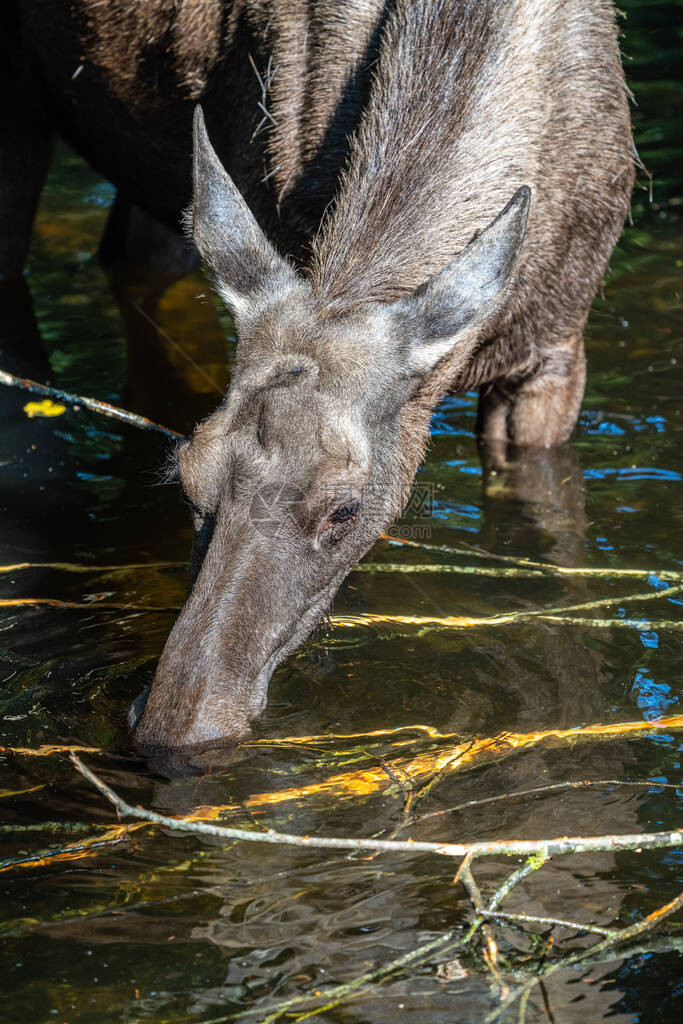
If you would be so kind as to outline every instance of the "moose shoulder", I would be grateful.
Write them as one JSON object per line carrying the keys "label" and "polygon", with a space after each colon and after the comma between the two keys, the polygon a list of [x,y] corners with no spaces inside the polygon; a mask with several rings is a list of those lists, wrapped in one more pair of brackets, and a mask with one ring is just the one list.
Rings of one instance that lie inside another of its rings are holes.
{"label": "moose shoulder", "polygon": [[[546,446],[567,440],[578,416],[585,380],[583,325],[627,212],[634,175],[630,123],[612,0],[370,0],[151,1],[144,5],[76,0],[67,16],[61,3],[9,0],[4,39],[13,39],[5,64],[0,215],[10,217],[13,241],[0,241],[0,275],[20,271],[54,127],[62,132],[118,187],[120,196],[175,226],[194,189],[187,225],[235,322],[238,345],[233,377],[222,405],[177,452],[179,478],[196,518],[191,591],[161,656],[151,691],[131,712],[139,747],[175,749],[244,736],[264,705],[271,673],[305,638],[324,614],[345,575],[402,509],[426,443],[431,409],[447,392],[479,387],[479,432],[494,442]],[[18,89],[31,118],[17,116]],[[196,106],[193,161],[189,121]]]}

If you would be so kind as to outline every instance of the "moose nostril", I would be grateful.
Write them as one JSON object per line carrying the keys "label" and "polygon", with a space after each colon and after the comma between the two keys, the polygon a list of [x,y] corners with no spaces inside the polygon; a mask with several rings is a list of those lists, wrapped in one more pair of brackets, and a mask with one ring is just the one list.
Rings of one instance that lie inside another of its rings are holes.
{"label": "moose nostril", "polygon": [[150,688],[148,685],[129,706],[127,712],[127,721],[130,731],[134,732],[138,725],[146,706],[150,692]]}

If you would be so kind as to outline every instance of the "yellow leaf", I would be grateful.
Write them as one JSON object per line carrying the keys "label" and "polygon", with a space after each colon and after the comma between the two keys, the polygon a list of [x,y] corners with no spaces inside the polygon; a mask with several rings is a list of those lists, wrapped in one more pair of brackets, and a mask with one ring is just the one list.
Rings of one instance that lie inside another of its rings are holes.
{"label": "yellow leaf", "polygon": [[29,402],[23,407],[24,411],[29,418],[37,417],[52,417],[61,415],[66,411],[66,407],[49,399],[38,402],[36,401]]}

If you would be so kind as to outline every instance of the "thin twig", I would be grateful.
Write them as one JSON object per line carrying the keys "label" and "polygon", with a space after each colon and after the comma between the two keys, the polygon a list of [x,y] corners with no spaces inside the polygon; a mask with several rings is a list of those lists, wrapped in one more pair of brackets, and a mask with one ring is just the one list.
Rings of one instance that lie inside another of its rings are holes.
{"label": "thin twig", "polygon": [[405,829],[411,826],[417,820],[416,816],[415,807],[418,802],[428,797],[432,791],[446,775],[449,770],[454,769],[457,765],[470,751],[474,746],[476,741],[472,740],[466,748],[459,750],[445,763],[432,776],[420,789],[415,790],[411,779],[411,787],[404,806],[401,820],[389,834],[389,838],[394,839]]}
{"label": "thin twig", "polygon": [[[417,967],[428,963],[436,957],[443,958],[468,947],[484,919],[478,915],[465,934],[460,936],[453,932],[437,937],[386,964],[359,977],[350,982],[323,991],[320,996],[325,999],[325,1005],[317,1008],[318,1012],[331,1008],[362,992],[375,982],[379,982],[409,967]],[[520,881],[543,864],[543,858],[536,857],[530,859],[509,876],[493,897],[499,902]],[[265,1017],[261,1017],[257,1024],[273,1024],[286,1012],[311,1001],[315,996],[311,993],[294,997],[273,1006]],[[236,1015],[212,1019],[204,1024],[222,1024],[227,1021],[242,1020],[260,1011],[259,1007],[253,1007]],[[466,854],[456,877],[456,882],[463,869],[468,867],[472,860],[472,854]]]}
{"label": "thin twig", "polygon": [[649,577],[653,575],[665,578],[680,579],[680,572],[676,570],[652,571],[636,569],[618,569],[598,567],[582,567],[564,566],[532,560],[524,556],[514,556],[495,553],[463,541],[458,545],[440,545],[394,537],[389,534],[382,534],[380,539],[391,543],[413,548],[447,554],[475,556],[482,559],[502,562],[524,571],[536,570],[546,575],[571,576],[593,576],[606,578],[613,577]]}
{"label": "thin twig", "polygon": [[[506,877],[490,899],[486,910],[490,913],[496,910],[513,889],[529,875],[538,870],[545,864],[549,857],[545,850],[541,850],[528,858],[517,868]],[[477,912],[467,936],[468,942],[472,939],[478,930],[485,922],[485,914]]]}
{"label": "thin twig", "polygon": [[[371,984],[407,967],[427,962],[436,955],[452,954],[456,949],[466,947],[476,933],[495,913],[502,900],[530,873],[539,869],[551,855],[602,850],[641,849],[683,845],[683,831],[626,836],[570,837],[540,841],[499,841],[491,843],[445,844],[340,838],[304,837],[269,830],[261,833],[213,825],[181,818],[173,818],[127,804],[72,753],[71,758],[77,770],[114,805],[118,813],[163,825],[167,828],[227,839],[333,849],[369,849],[415,853],[426,852],[465,857],[459,873],[461,879],[465,874],[471,890],[470,865],[473,856],[523,853],[532,855],[505,879],[496,891],[485,909],[478,889],[475,899],[479,906],[476,917],[465,936],[460,937],[452,933],[440,936],[395,960],[350,982],[316,994],[323,997],[327,1008],[362,992]],[[611,935],[595,947],[551,967],[544,976],[563,966],[570,966],[584,956],[593,956],[614,943],[626,941],[651,927],[678,908],[683,900],[682,896],[637,925]],[[262,1020],[262,1024],[271,1024],[288,1011],[311,1001],[312,994],[305,994],[275,1005]],[[517,999],[528,999],[526,993],[541,979],[532,978],[507,997],[491,1018],[495,1019]],[[253,1007],[231,1018],[237,1020],[261,1011],[259,1007]],[[573,926],[571,922],[553,921],[558,924]]]}
{"label": "thin twig", "polygon": [[627,618],[623,619],[590,619],[571,616],[547,615],[541,614],[538,618],[548,622],[597,629],[611,628],[636,629],[644,632],[683,631],[683,622],[674,620],[659,620]]}
{"label": "thin twig", "polygon": [[[472,859],[466,863],[464,861],[459,870],[459,879],[466,891],[477,915],[486,916],[486,911],[480,891],[472,873],[470,865]],[[492,972],[497,975],[497,948],[490,926],[484,921],[482,928],[486,942],[488,954],[486,961]],[[498,975],[495,980],[501,981]]]}
{"label": "thin twig", "polygon": [[454,886],[459,883],[463,870],[464,872],[469,867],[473,859],[473,855],[468,852],[463,858],[452,881]]}
{"label": "thin twig", "polygon": [[526,1020],[526,1009],[530,991],[526,991],[523,995],[520,1001],[520,1007],[518,1020],[518,1024],[525,1024]]}
{"label": "thin twig", "polygon": [[490,899],[487,909],[490,912],[495,911],[514,888],[529,875],[539,870],[552,855],[547,849],[541,849],[531,856],[519,867],[509,874]]}
{"label": "thin twig", "polygon": [[578,922],[574,922],[562,919],[536,916],[522,913],[515,913],[504,911],[489,910],[485,908],[479,911],[486,917],[498,919],[503,923],[507,920],[524,923],[530,923],[543,924],[552,927],[564,927],[575,931],[593,933],[603,936],[612,937],[617,934],[615,930]]}
{"label": "thin twig", "polygon": [[676,790],[681,786],[677,784],[663,783],[651,780],[634,781],[626,780],[607,779],[605,780],[592,780],[568,781],[531,788],[526,790],[500,794],[484,798],[473,799],[448,808],[431,811],[420,815],[418,820],[421,822],[429,818],[436,817],[496,802],[543,794],[559,790],[580,789],[595,786],[621,786],[642,788],[647,787],[668,788]]}
{"label": "thin twig", "polygon": [[[675,951],[683,956],[683,937],[674,935],[669,932],[664,932],[661,936],[651,936],[648,941],[629,943],[626,948],[620,950],[620,957],[631,957],[651,953],[659,953]],[[593,956],[587,956],[579,965],[569,964],[569,968],[583,968],[589,965],[606,963],[614,960],[613,954],[606,950],[600,950]],[[543,977],[539,983],[543,986]]]}
{"label": "thin twig", "polygon": [[[427,942],[390,962],[351,981],[323,991],[319,994],[326,999],[325,1009],[335,1006],[356,994],[360,994],[371,984],[382,980],[408,967],[416,967],[429,962],[436,955],[452,954],[464,946],[466,937],[460,937],[453,933],[447,933]],[[273,1007],[267,1015],[261,1018],[258,1024],[272,1024],[289,1010],[304,1003],[309,1003],[315,996],[311,993],[296,996]],[[221,1024],[225,1021],[241,1020],[258,1012],[262,1012],[259,1007],[253,1007],[235,1015],[212,1019],[204,1024]]]}
{"label": "thin twig", "polygon": [[502,1016],[516,1000],[522,998],[538,984],[559,970],[569,967],[588,959],[605,950],[610,949],[650,930],[683,907],[683,892],[677,897],[648,915],[642,920],[621,930],[615,932],[597,944],[549,966],[541,975],[533,977],[517,988],[503,1001],[499,1007],[486,1017],[484,1024],[492,1024]]}
{"label": "thin twig", "polygon": [[183,439],[184,435],[143,416],[120,408],[109,403],[85,396],[75,394],[50,386],[38,383],[28,378],[21,378],[0,369],[0,383],[9,386],[44,396],[75,408],[84,408],[102,415],[148,431],[154,431],[176,439]]}

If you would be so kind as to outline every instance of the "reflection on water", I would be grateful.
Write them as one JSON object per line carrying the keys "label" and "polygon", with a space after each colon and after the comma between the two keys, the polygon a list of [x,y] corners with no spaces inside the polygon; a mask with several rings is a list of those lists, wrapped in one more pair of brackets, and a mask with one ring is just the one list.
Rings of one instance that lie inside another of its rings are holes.
{"label": "reflection on water", "polygon": [[[570,447],[518,461],[507,452],[476,448],[474,396],[450,398],[435,413],[432,445],[419,481],[434,488],[434,515],[409,514],[396,534],[425,546],[381,540],[366,560],[379,568],[351,574],[333,608],[341,624],[316,636],[277,671],[258,737],[323,737],[305,745],[243,746],[229,765],[202,778],[159,780],[128,755],[124,710],[150,677],[174,614],[183,598],[191,529],[176,489],[158,484],[165,442],[83,413],[28,419],[24,394],[1,393],[2,599],[52,598],[81,607],[8,606],[0,620],[1,742],[8,748],[72,742],[102,750],[89,758],[127,799],[171,814],[218,806],[226,823],[330,835],[392,834],[439,841],[653,830],[680,825],[680,731],[646,727],[657,719],[681,714],[679,594],[658,595],[681,568],[681,424],[679,367],[683,323],[680,201],[681,89],[671,27],[675,4],[629,2],[624,45],[639,106],[636,115],[640,154],[655,175],[653,205],[643,190],[589,325],[589,384],[580,426]],[[265,1004],[349,979],[471,919],[469,904],[440,859],[390,854],[372,859],[177,837],[149,827],[79,858],[2,872],[4,994],[1,1021],[207,1021]],[[216,311],[204,278],[196,271],[175,284],[120,272],[112,282],[93,258],[113,192],[66,150],[61,150],[40,209],[27,289],[17,285],[1,292],[0,366],[129,407],[183,432],[212,409],[229,376],[230,321]],[[535,874],[509,899],[508,910],[624,926],[676,895],[681,854],[668,852],[563,858]],[[527,1020],[675,1020],[681,961],[671,943],[554,976],[527,1008]],[[3,822],[24,829],[3,832],[5,855],[13,858],[99,835],[113,816],[62,755],[35,757],[9,752],[0,755]],[[322,1020],[389,1022],[401,1007],[417,1022],[482,1020],[493,1004],[489,978],[474,963],[453,961],[409,972],[320,1016]],[[448,749],[505,732],[522,733],[641,721],[645,730],[600,742],[543,741],[455,766],[419,801],[412,825],[404,817],[407,784],[395,765],[437,764]],[[480,803],[485,798],[585,780],[650,779],[644,788],[611,783]],[[611,570],[603,574],[531,573],[525,560]],[[353,775],[385,779],[382,785],[332,790],[324,781]],[[483,861],[476,876],[486,892],[499,884],[505,864]],[[526,613],[513,621],[432,628],[440,620],[497,618],[511,612]],[[527,612],[598,603],[593,609],[542,619]],[[527,948],[517,931],[499,933],[503,955]],[[595,938],[557,932],[561,949],[583,948]],[[339,741],[324,736],[377,731],[383,734]],[[405,624],[405,616],[432,621],[430,629]],[[408,729],[424,724],[446,737]],[[308,795],[283,799],[294,788]]]}

